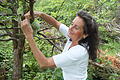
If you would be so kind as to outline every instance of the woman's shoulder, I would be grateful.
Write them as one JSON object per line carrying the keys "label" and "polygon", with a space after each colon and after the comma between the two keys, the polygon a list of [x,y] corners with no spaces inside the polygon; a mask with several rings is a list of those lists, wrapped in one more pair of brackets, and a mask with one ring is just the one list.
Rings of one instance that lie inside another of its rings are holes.
{"label": "woman's shoulder", "polygon": [[70,50],[79,51],[83,50],[84,51],[88,50],[87,49],[81,45],[77,45],[72,47],[71,46]]}
{"label": "woman's shoulder", "polygon": [[69,49],[69,53],[68,54],[75,58],[79,60],[80,59],[83,57],[86,58],[84,57],[88,56],[88,54],[87,49],[80,45],[75,45],[77,46],[74,46]]}

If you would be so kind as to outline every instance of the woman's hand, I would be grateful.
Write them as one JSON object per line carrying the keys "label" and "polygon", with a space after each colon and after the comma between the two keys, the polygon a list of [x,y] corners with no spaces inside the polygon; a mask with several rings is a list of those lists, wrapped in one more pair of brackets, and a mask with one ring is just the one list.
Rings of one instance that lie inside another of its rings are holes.
{"label": "woman's hand", "polygon": [[33,36],[33,31],[32,27],[31,27],[28,19],[24,19],[21,23],[21,28],[26,38]]}
{"label": "woman's hand", "polygon": [[[34,17],[36,18],[37,17],[41,17],[39,16],[43,13],[42,12],[34,11]],[[25,14],[25,18],[30,19],[31,18],[30,13],[30,11]]]}

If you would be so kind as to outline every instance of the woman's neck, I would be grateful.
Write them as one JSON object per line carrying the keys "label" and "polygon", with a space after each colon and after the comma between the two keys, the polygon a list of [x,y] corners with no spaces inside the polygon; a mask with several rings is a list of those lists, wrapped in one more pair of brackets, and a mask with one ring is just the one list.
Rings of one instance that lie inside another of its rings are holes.
{"label": "woman's neck", "polygon": [[69,48],[73,47],[74,46],[78,45],[78,42],[76,41],[72,41],[72,43]]}

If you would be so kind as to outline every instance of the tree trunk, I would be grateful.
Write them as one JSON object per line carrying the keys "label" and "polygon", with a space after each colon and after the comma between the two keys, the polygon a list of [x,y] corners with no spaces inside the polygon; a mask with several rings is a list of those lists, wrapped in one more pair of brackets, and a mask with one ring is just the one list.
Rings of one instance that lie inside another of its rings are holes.
{"label": "tree trunk", "polygon": [[[14,35],[14,39],[15,38],[18,40],[13,40],[13,52],[14,56],[13,60],[14,58],[13,72],[13,80],[20,80],[18,79],[22,78],[22,70],[23,60],[23,56],[24,46],[25,40],[24,36],[18,36]],[[16,33],[20,34],[18,33],[19,31],[15,29],[14,29],[13,34],[18,34]],[[14,21],[13,20],[14,26],[18,26],[18,22]]]}
{"label": "tree trunk", "polygon": [[[13,51],[14,56],[13,60],[14,58],[13,72],[13,80],[20,80],[18,79],[22,78],[22,71],[23,59],[23,55],[24,45],[25,41],[23,37],[20,38],[22,39],[14,40],[13,43],[13,48],[14,46]],[[14,30],[14,32],[15,32],[15,31]]]}
{"label": "tree trunk", "polygon": [[[25,41],[25,37],[21,35],[20,36],[21,32],[20,30],[15,28],[14,30],[13,28],[13,38],[14,36],[15,40],[13,40],[13,56],[14,54],[13,59],[13,63],[14,61],[13,66],[13,80],[18,80],[22,78],[22,72],[23,58],[24,45]],[[14,7],[11,8],[13,13],[13,15],[17,15],[18,3],[18,1],[16,0],[10,0],[13,2],[9,2],[14,4]],[[12,21],[13,25],[13,27],[18,27],[18,21],[17,21],[13,19]]]}
{"label": "tree trunk", "polygon": [[[18,32],[21,32],[17,29],[15,29],[13,30],[14,38],[17,40],[13,40],[13,52],[14,56],[13,61],[14,59],[13,72],[13,80],[19,80],[22,76],[22,70],[23,60],[23,56],[24,46],[25,40],[24,36],[19,36],[21,35],[17,36],[15,35],[17,34],[21,34]],[[18,27],[18,22],[13,20],[14,27]]]}

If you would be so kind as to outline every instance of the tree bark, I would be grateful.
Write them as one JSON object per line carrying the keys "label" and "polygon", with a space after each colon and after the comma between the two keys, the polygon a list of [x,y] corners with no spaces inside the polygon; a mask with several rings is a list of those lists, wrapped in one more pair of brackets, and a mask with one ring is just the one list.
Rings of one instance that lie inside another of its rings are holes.
{"label": "tree bark", "polygon": [[[13,65],[14,63],[13,68],[13,80],[20,80],[18,79],[22,78],[22,70],[23,60],[23,56],[24,46],[25,40],[24,36],[19,36],[21,35],[18,36],[14,34],[20,34],[20,31],[17,29],[13,29],[13,34],[15,35],[13,35],[16,40],[13,40],[13,56],[14,54],[13,61],[14,62]],[[14,27],[16,27],[18,26],[18,22],[13,20],[12,23],[13,21]]]}
{"label": "tree bark", "polygon": [[[16,40],[13,40],[13,52],[14,56],[13,61],[14,59],[13,72],[13,80],[18,80],[22,78],[22,70],[23,60],[23,56],[24,46],[25,40],[24,36],[18,36],[14,35],[14,38],[16,38]],[[14,29],[13,32],[13,34],[20,34],[18,29]],[[17,22],[13,20],[13,23],[15,27],[18,26],[18,22]]]}
{"label": "tree bark", "polygon": [[[24,37],[21,37],[21,39],[13,40],[13,52],[14,56],[13,60],[14,58],[13,72],[13,80],[20,80],[18,79],[22,78],[22,72],[23,58],[24,44],[25,42]],[[15,30],[14,32],[16,32]]]}
{"label": "tree bark", "polygon": [[[24,45],[25,41],[25,37],[22,35],[15,35],[17,34],[21,34],[21,31],[19,29],[15,28],[13,30],[13,36],[15,39],[13,41],[13,56],[14,54],[13,59],[13,78],[12,76],[13,80],[20,80],[22,77],[22,72],[23,58]],[[13,6],[11,9],[13,13],[13,15],[17,15],[17,11],[18,7],[19,3],[18,5],[18,0],[11,0],[11,2],[9,2],[14,4],[14,8]],[[13,25],[13,27],[18,27],[18,21],[17,21],[13,19],[12,21]]]}

